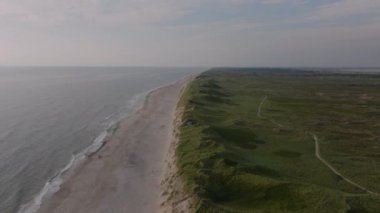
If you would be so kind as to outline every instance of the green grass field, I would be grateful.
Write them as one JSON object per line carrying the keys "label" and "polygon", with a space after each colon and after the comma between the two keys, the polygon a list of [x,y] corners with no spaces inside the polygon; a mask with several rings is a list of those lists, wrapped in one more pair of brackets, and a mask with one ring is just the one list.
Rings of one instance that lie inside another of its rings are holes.
{"label": "green grass field", "polygon": [[380,212],[380,196],[367,193],[335,174],[315,156],[315,144],[310,132],[319,137],[321,156],[343,175],[358,184],[374,192],[380,192],[380,75],[370,74],[342,74],[323,72],[308,72],[280,69],[214,69],[201,74],[190,84],[181,100],[185,108],[180,137],[180,144],[177,150],[179,168],[189,193],[196,195],[198,199],[196,212]]}

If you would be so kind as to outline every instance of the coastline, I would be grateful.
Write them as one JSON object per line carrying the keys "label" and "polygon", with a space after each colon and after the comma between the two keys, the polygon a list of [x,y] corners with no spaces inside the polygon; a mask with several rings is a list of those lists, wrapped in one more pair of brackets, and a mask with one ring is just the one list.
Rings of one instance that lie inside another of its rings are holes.
{"label": "coastline", "polygon": [[91,154],[80,164],[73,169],[61,185],[59,190],[44,201],[37,212],[122,212],[128,211],[133,212],[152,212],[158,208],[159,188],[164,166],[165,155],[172,141],[171,127],[176,107],[183,89],[189,80],[189,77],[173,83],[153,90],[147,94],[143,107],[130,116],[123,119],[114,133],[98,150]]}
{"label": "coastline", "polygon": [[[194,209],[195,199],[192,195],[187,192],[184,187],[184,183],[178,169],[177,163],[176,150],[179,144],[180,127],[182,123],[182,117],[184,112],[185,106],[178,104],[176,109],[175,116],[172,127],[172,131],[173,137],[169,147],[165,162],[165,168],[162,179],[161,184],[160,200],[160,204],[159,213],[187,213],[192,212],[192,209]],[[182,89],[185,90],[186,88]]]}

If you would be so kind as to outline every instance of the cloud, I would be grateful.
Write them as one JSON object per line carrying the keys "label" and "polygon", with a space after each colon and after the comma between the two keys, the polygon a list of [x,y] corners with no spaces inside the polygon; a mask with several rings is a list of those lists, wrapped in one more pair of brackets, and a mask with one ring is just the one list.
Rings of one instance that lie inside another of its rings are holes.
{"label": "cloud", "polygon": [[31,24],[48,25],[60,24],[69,21],[92,21],[103,23],[153,24],[162,23],[178,20],[180,18],[194,13],[208,6],[213,5],[220,8],[229,9],[242,7],[247,4],[270,4],[297,3],[304,2],[304,0],[123,0],[36,0],[0,0],[0,18],[4,21],[19,22]]}
{"label": "cloud", "polygon": [[263,4],[304,4],[308,1],[306,0],[260,0],[259,2]]}
{"label": "cloud", "polygon": [[124,1],[116,0],[112,1],[100,0],[21,0],[17,1],[13,0],[0,0],[0,17],[22,22],[42,24],[58,24],[67,21],[74,20],[78,21],[83,20],[87,20],[103,22],[119,22],[142,23],[149,23],[167,21],[175,19],[186,14],[194,3],[189,4],[187,1],[163,0],[157,0],[153,1],[145,0],[130,0]]}
{"label": "cloud", "polygon": [[342,18],[346,18],[355,15],[369,15],[380,14],[380,0],[340,0],[332,3],[327,4],[320,7],[308,17],[308,20],[322,21],[323,20],[330,20]]}
{"label": "cloud", "polygon": [[[0,0],[0,41],[2,48],[0,64],[34,64],[39,63],[49,65],[65,64],[98,65],[232,65],[282,65],[286,66],[297,65],[374,65],[379,63],[380,25],[380,0],[333,0],[319,7],[325,0],[317,0],[311,4],[311,0]],[[370,15],[372,19],[356,22],[345,18],[360,14]]]}

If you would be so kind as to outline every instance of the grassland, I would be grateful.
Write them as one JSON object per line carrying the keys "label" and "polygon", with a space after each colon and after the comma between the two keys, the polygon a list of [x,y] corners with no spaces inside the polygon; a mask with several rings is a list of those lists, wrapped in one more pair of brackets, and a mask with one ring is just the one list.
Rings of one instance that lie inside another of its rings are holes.
{"label": "grassland", "polygon": [[[180,137],[180,144],[177,149],[178,166],[185,183],[186,190],[197,198],[196,211],[203,212],[380,212],[380,198],[376,193],[380,193],[380,95],[380,75],[370,74],[342,74],[323,72],[309,72],[280,69],[214,69],[201,74],[191,84],[181,99],[185,109]],[[350,183],[335,173],[318,159],[315,154],[315,144],[312,135],[318,136],[321,156],[340,173],[357,184],[375,193],[370,194]]]}

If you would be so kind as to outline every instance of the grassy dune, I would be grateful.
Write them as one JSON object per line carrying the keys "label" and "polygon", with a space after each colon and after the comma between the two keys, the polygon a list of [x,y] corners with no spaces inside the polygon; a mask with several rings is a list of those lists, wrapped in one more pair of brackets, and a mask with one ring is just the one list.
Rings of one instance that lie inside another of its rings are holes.
{"label": "grassy dune", "polygon": [[[205,72],[193,81],[182,98],[185,109],[180,137],[180,144],[177,150],[178,162],[181,174],[184,178],[187,190],[198,197],[197,212],[296,212],[376,212],[380,207],[380,198],[374,195],[370,195],[339,177],[316,158],[314,141],[309,132],[317,135],[320,141],[321,155],[332,165],[344,175],[359,184],[375,192],[380,192],[380,162],[380,75],[339,74],[272,69],[220,69]],[[261,114],[257,115],[261,104]]]}

